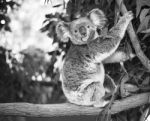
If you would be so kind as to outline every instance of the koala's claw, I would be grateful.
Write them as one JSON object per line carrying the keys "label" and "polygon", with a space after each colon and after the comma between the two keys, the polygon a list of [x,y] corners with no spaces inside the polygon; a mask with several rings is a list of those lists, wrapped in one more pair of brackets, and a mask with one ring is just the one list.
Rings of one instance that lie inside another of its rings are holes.
{"label": "koala's claw", "polygon": [[132,20],[134,17],[132,16],[134,16],[132,11],[127,11],[129,12],[125,13],[123,17],[124,17],[128,20]]}

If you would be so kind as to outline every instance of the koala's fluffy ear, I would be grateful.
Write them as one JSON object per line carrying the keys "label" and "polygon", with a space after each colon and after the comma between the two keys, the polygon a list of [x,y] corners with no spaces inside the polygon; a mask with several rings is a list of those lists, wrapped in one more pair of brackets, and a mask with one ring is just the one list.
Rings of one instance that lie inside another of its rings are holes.
{"label": "koala's fluffy ear", "polygon": [[107,23],[107,19],[103,11],[99,9],[95,9],[91,10],[88,14],[89,19],[94,23],[92,24],[95,24],[99,29],[103,28],[106,24]]}
{"label": "koala's fluffy ear", "polygon": [[68,42],[69,38],[71,37],[69,29],[69,24],[62,21],[61,21],[57,23],[56,28],[56,32],[59,39],[63,42]]}

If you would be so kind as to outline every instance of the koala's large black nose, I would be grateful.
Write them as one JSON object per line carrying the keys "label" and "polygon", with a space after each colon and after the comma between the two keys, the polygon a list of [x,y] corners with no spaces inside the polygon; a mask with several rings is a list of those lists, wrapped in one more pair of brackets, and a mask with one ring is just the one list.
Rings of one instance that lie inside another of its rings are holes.
{"label": "koala's large black nose", "polygon": [[82,36],[86,36],[87,32],[86,33],[86,28],[84,26],[80,26],[82,27],[79,27],[79,31]]}

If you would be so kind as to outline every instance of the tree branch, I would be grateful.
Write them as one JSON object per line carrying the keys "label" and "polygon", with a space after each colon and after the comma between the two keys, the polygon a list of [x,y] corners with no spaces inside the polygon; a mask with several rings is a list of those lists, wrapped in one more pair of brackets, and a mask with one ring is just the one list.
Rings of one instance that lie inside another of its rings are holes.
{"label": "tree branch", "polygon": [[[136,34],[133,28],[133,26],[131,22],[128,27],[127,31],[131,40],[133,46],[135,50],[136,54],[140,60],[141,62],[145,67],[146,68],[147,68],[149,72],[150,70],[150,60],[146,57],[141,48],[139,41],[139,39]],[[116,0],[117,5],[120,6],[121,4],[121,13],[124,14],[127,12],[127,11],[126,7],[122,1],[123,0]]]}
{"label": "tree branch", "polygon": [[[102,109],[98,108],[82,106],[78,106],[73,104],[66,103],[62,104],[39,104],[21,103],[1,103],[0,106],[0,115],[8,115],[23,116],[40,117],[48,117],[61,116],[65,116],[82,115],[98,115],[99,113]],[[141,94],[140,94],[128,97],[120,101],[115,101],[111,108],[111,113],[114,114],[131,108],[135,108],[135,107],[150,103],[150,93],[143,93]]]}

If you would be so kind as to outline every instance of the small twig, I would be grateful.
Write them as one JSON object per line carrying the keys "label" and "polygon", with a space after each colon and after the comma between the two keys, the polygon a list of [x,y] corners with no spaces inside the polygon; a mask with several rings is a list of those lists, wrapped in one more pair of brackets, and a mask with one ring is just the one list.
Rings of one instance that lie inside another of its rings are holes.
{"label": "small twig", "polygon": [[[143,52],[140,45],[139,40],[139,39],[136,34],[133,28],[133,26],[131,22],[128,27],[127,31],[131,40],[133,46],[135,50],[137,56],[140,60],[142,64],[143,64],[145,68],[147,68],[150,73],[150,61]],[[121,13],[124,14],[128,11],[127,10],[126,7],[122,1],[123,0],[116,0],[117,5],[120,6],[121,4]]]}

